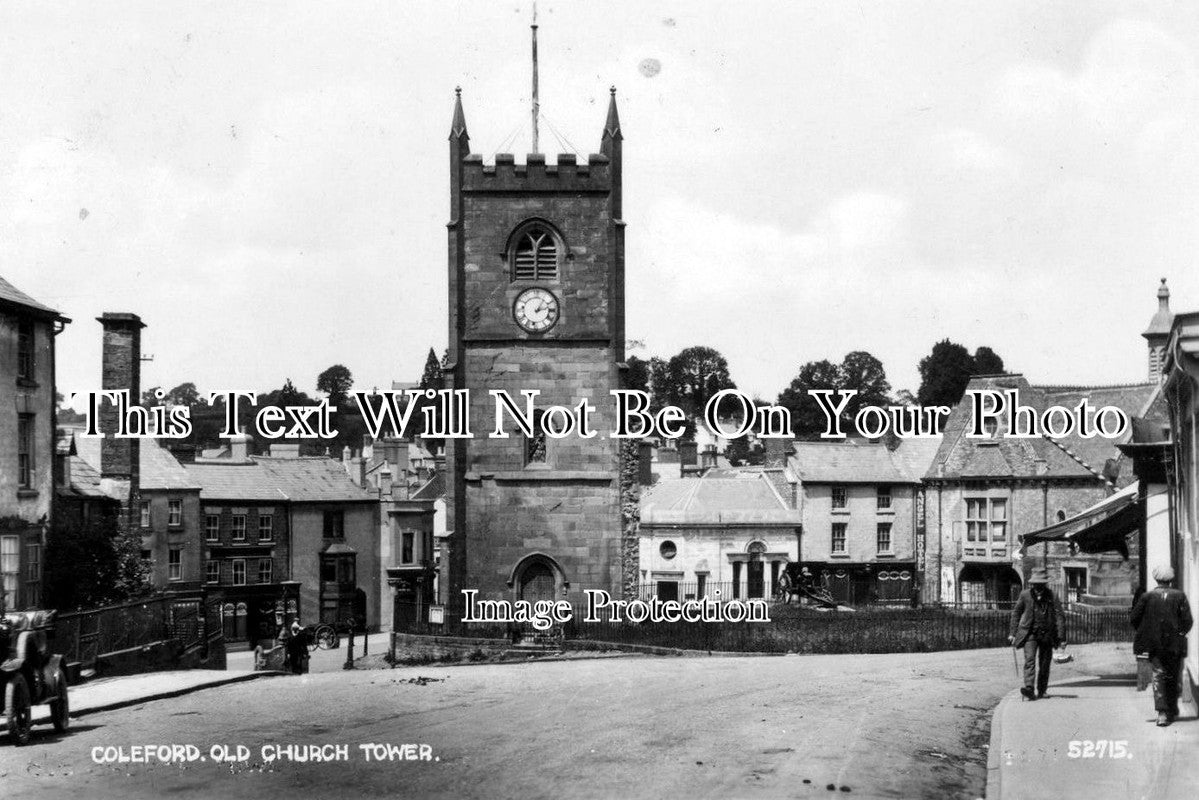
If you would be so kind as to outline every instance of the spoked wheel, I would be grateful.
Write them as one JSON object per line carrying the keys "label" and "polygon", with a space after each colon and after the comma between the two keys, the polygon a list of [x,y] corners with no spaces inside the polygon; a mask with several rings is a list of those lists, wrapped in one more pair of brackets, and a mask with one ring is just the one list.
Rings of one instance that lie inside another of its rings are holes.
{"label": "spoked wheel", "polygon": [[57,699],[50,701],[51,718],[54,728],[57,732],[65,732],[69,726],[69,707],[67,677],[65,672],[60,666],[56,673]]}
{"label": "spoked wheel", "polygon": [[5,693],[6,724],[12,743],[18,746],[27,744],[30,738],[31,720],[31,701],[28,686],[23,675],[19,674],[13,674],[8,682]]}
{"label": "spoked wheel", "polygon": [[315,636],[317,646],[321,649],[329,650],[338,648],[339,642],[339,637],[335,629],[329,625],[323,625],[317,628]]}

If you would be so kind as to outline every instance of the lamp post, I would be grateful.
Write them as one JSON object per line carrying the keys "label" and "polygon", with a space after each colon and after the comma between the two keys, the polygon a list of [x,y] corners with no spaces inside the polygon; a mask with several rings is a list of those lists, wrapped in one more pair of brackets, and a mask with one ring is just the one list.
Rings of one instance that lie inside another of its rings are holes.
{"label": "lamp post", "polygon": [[352,620],[348,623],[347,640],[346,659],[343,665],[343,670],[350,670],[354,669],[353,645],[353,637],[354,633]]}

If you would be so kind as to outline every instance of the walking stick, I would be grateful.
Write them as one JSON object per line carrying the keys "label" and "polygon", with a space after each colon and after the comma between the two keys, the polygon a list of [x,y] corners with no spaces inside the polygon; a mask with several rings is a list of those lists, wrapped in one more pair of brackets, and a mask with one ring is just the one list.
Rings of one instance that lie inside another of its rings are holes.
{"label": "walking stick", "polygon": [[1015,648],[1013,645],[1012,649],[1013,663],[1016,676],[1019,680],[1022,677],[1018,661],[1017,653]]}

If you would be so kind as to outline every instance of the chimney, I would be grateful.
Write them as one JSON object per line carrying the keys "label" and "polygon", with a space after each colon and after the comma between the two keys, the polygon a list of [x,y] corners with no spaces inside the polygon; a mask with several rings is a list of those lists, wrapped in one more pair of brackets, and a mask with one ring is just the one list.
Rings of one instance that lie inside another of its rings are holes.
{"label": "chimney", "polygon": [[243,432],[239,432],[230,439],[230,458],[232,462],[243,462],[248,461],[248,447],[249,439],[248,435]]}
{"label": "chimney", "polygon": [[766,438],[762,440],[765,446],[763,466],[768,467],[780,467],[785,466],[788,457],[792,449],[793,440],[789,438]]}
{"label": "chimney", "polygon": [[392,493],[392,472],[386,460],[379,472],[379,479],[378,488],[381,496],[390,496]]}
{"label": "chimney", "polygon": [[275,443],[270,445],[268,451],[269,456],[277,458],[287,458],[294,459],[300,457],[300,443],[294,443],[284,442],[282,443]]}
{"label": "chimney", "polygon": [[[134,515],[139,513],[140,495],[140,441],[135,438],[116,439],[113,435],[117,427],[118,413],[115,405],[106,402],[101,404],[100,413],[101,430],[106,433],[100,444],[101,487],[121,502],[121,514],[119,528],[122,532],[132,530],[138,522]],[[102,389],[107,390],[127,390],[130,406],[140,404],[141,331],[145,326],[135,313],[106,312],[96,319],[102,326]]]}
{"label": "chimney", "polygon": [[[102,324],[102,389],[107,390],[124,390],[128,392],[130,405],[140,404],[141,329],[145,327],[136,314],[106,312],[96,320]],[[114,439],[111,433],[116,430],[118,418],[117,407],[105,401],[100,408],[100,426],[105,435],[101,442],[101,478],[131,481],[137,476],[138,454],[137,439]]]}
{"label": "chimney", "polygon": [[639,458],[638,469],[638,483],[644,487],[648,487],[652,485],[653,481],[652,465],[654,448],[651,442],[642,439],[639,443],[638,454]]}
{"label": "chimney", "polygon": [[374,453],[374,440],[367,434],[363,434],[362,439],[362,451],[361,449],[362,458],[368,463],[372,461]]}
{"label": "chimney", "polygon": [[714,468],[717,464],[717,450],[715,444],[709,444],[704,446],[700,454],[700,467],[704,470]]}
{"label": "chimney", "polygon": [[1163,373],[1165,349],[1173,321],[1173,316],[1169,307],[1170,292],[1167,285],[1167,279],[1163,277],[1157,292],[1158,308],[1146,330],[1142,335],[1147,341],[1148,349],[1148,378],[1150,382],[1157,383],[1162,381],[1164,377]]}
{"label": "chimney", "polygon": [[693,441],[682,441],[678,443],[679,459],[680,463],[683,467],[694,466],[697,464],[697,444]]}

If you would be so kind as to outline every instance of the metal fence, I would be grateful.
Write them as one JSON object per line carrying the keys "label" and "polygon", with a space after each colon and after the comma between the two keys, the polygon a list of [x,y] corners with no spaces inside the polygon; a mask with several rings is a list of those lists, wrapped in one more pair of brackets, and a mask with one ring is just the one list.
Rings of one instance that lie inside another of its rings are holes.
{"label": "metal fence", "polygon": [[63,614],[56,617],[53,638],[53,649],[63,655],[68,664],[75,665],[82,671],[94,670],[98,661],[149,646],[158,642],[173,641],[181,652],[197,648],[208,648],[220,643],[219,604],[216,608],[215,640],[213,634],[213,606],[202,594],[183,596],[163,596]]}
{"label": "metal fence", "polygon": [[[769,622],[634,622],[613,620],[610,613],[599,612],[597,621],[586,621],[586,605],[572,600],[571,621],[553,627],[550,632],[537,632],[530,623],[463,622],[461,610],[445,609],[442,624],[430,624],[426,619],[405,628],[403,632],[461,637],[519,640],[524,638],[650,646],[703,651],[801,653],[874,653],[925,652],[1006,646],[1011,622],[1011,610],[953,605],[914,608],[878,606],[842,611],[821,611],[808,606],[769,604]],[[1133,632],[1125,609],[1077,609],[1064,611],[1066,642],[1076,644],[1109,641],[1131,641]]]}

